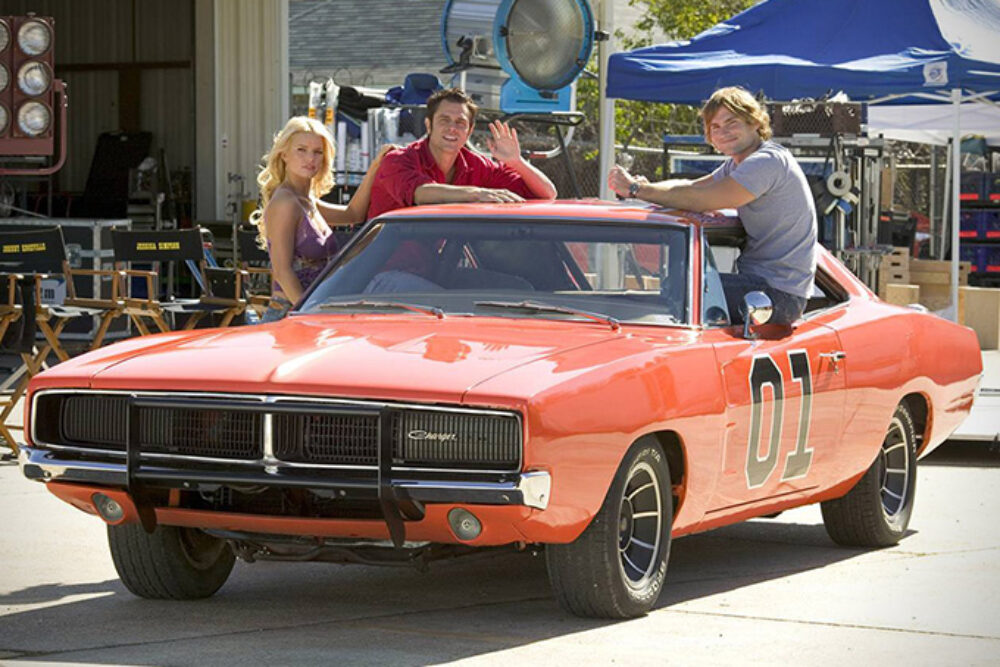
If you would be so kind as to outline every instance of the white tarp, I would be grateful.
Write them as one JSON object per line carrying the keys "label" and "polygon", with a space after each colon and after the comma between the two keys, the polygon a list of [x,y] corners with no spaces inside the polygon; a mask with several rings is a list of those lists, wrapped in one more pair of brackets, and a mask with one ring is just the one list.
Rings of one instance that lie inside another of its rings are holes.
{"label": "white tarp", "polygon": [[[869,136],[883,135],[886,139],[941,145],[946,145],[954,132],[954,106],[947,104],[930,105],[869,105],[868,110]],[[961,107],[961,135],[984,135],[990,145],[1000,146],[1000,107],[986,103],[963,103]]]}

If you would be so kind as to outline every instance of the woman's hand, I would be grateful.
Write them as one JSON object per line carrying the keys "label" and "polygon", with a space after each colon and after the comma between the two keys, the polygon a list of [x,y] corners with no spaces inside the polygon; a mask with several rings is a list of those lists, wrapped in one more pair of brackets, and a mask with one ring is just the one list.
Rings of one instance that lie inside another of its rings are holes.
{"label": "woman's hand", "polygon": [[377,169],[385,155],[391,151],[402,147],[395,144],[386,144],[381,146],[376,156],[372,160],[369,169]]}

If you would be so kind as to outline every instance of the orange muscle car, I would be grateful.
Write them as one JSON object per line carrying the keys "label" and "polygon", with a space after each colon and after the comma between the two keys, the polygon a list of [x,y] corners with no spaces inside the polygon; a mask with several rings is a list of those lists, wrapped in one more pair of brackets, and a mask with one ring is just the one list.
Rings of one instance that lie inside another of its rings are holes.
{"label": "orange muscle car", "polygon": [[969,413],[982,366],[974,332],[918,310],[885,304],[822,248],[814,292],[804,316],[790,328],[767,323],[771,303],[760,291],[744,296],[741,312],[729,312],[720,276],[732,270],[744,235],[736,219],[595,202],[419,207],[394,212],[368,224],[326,269],[289,316],[275,324],[160,334],[115,344],[61,364],[33,378],[28,395],[22,470],[61,499],[106,521],[114,564],[127,588],[145,598],[193,598],[211,595],[224,583],[236,559],[415,564],[500,545],[543,547],[555,596],[573,614],[626,618],[648,612],[662,590],[672,538],[819,501],[828,533],[840,545],[892,545],[904,536],[914,504],[916,459],[940,444]]}

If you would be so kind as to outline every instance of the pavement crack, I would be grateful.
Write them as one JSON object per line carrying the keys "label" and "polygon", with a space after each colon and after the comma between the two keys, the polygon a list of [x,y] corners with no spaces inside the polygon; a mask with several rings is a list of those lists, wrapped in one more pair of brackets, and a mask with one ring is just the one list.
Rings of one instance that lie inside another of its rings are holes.
{"label": "pavement crack", "polygon": [[993,641],[1000,641],[1000,636],[994,636],[930,630],[918,630],[886,626],[868,625],[836,622],[830,621],[819,621],[730,613],[665,608],[664,611],[673,613],[761,621],[768,621],[780,623],[850,629],[855,629],[939,637]]}

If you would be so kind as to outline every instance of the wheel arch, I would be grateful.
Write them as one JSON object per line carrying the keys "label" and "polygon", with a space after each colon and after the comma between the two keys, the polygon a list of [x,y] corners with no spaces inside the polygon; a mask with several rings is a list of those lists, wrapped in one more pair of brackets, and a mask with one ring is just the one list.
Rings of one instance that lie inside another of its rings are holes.
{"label": "wheel arch", "polygon": [[645,440],[657,444],[665,456],[668,465],[671,481],[671,493],[673,505],[673,516],[676,516],[683,502],[687,468],[687,462],[683,443],[679,434],[672,430],[660,430],[641,436],[637,441]]}
{"label": "wheel arch", "polygon": [[929,400],[925,394],[914,392],[903,397],[901,403],[907,407],[913,422],[916,440],[916,451],[918,456],[922,453],[925,443],[929,441],[928,434],[928,430],[930,426],[930,407]]}

